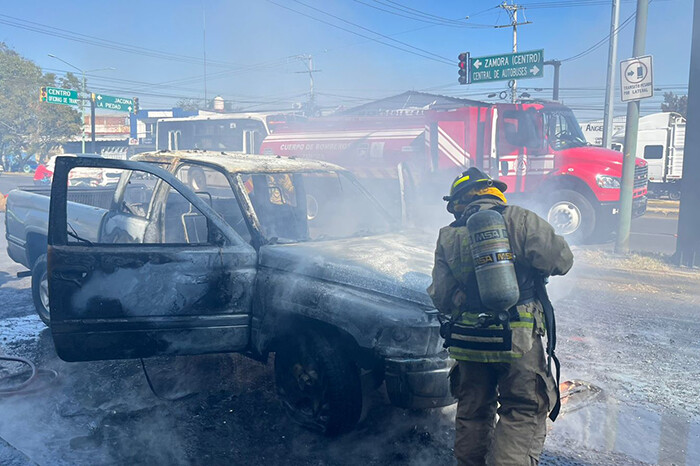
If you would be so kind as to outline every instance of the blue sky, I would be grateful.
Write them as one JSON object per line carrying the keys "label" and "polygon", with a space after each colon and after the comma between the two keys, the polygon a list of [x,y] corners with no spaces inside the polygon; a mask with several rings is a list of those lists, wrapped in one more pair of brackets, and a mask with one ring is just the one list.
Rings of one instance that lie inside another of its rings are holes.
{"label": "blue sky", "polygon": [[[457,55],[464,50],[478,56],[511,51],[512,29],[491,27],[508,23],[507,14],[497,7],[499,0],[227,0],[176,1],[166,0],[104,2],[23,0],[3,3],[0,13],[0,40],[45,69],[59,74],[72,68],[48,56],[49,52],[85,70],[113,67],[117,69],[87,73],[90,90],[126,97],[139,96],[142,108],[170,107],[181,97],[202,98],[204,94],[203,37],[203,13],[206,17],[207,92],[210,98],[216,94],[252,110],[291,105],[306,100],[310,83],[305,62],[294,56],[313,55],[315,87],[319,104],[350,106],[411,89],[486,100],[489,93],[505,89],[505,83],[457,85]],[[545,59],[566,59],[586,50],[609,34],[610,4],[599,0],[571,0],[566,8],[558,0],[521,0],[526,7],[518,19],[533,22],[518,29],[519,50],[545,49]],[[650,4],[646,51],[654,56],[655,87],[686,93],[692,21],[692,0],[655,0]],[[602,116],[603,100],[608,47],[607,43],[580,59],[563,62],[561,72],[562,100],[573,108],[582,120]],[[519,80],[519,88],[537,97],[551,97],[551,68],[546,67],[544,79]],[[618,60],[631,56],[634,21],[620,32]],[[659,111],[660,93],[642,104],[643,113]],[[621,22],[633,13],[636,2],[622,0]],[[623,115],[625,107],[616,96],[616,112]]]}

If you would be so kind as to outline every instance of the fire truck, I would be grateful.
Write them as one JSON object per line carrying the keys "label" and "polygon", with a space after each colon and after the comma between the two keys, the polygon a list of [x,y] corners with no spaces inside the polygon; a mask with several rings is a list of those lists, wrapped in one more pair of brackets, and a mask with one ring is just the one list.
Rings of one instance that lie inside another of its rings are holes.
{"label": "fire truck", "polygon": [[[413,203],[437,204],[455,176],[470,166],[476,166],[508,184],[507,195],[510,201],[531,207],[549,221],[560,234],[575,242],[607,237],[615,230],[619,209],[622,153],[588,145],[573,112],[567,107],[557,102],[490,103],[410,92],[350,110],[335,116],[318,118],[284,127],[264,139],[260,149],[264,153],[288,157],[320,159],[343,166],[365,179],[368,189],[390,206],[402,202],[408,187],[413,187]],[[636,158],[632,216],[642,216],[646,209],[648,168],[645,160]]]}

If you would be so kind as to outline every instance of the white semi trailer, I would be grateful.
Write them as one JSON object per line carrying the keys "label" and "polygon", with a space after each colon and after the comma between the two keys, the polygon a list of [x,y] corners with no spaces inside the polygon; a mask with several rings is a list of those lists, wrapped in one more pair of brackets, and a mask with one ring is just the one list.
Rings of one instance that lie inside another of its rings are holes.
{"label": "white semi trailer", "polygon": [[[679,114],[671,112],[661,112],[641,117],[639,121],[636,156],[645,159],[648,163],[649,197],[656,197],[667,196],[672,199],[679,199],[683,164],[685,132],[685,119]],[[602,120],[579,123],[589,143],[596,145],[602,144]],[[611,140],[611,148],[622,152],[624,147],[625,127],[624,118],[614,118],[614,130]]]}

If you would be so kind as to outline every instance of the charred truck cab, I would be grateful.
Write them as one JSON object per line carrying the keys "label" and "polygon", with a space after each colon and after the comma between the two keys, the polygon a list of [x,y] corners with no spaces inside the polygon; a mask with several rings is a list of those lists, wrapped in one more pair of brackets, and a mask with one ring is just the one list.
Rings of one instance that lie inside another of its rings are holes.
{"label": "charred truck cab", "polygon": [[[433,260],[430,239],[398,231],[391,218],[348,171],[329,163],[264,156],[183,151],[142,154],[129,161],[70,158],[57,159],[49,211],[48,266],[51,331],[59,357],[67,361],[79,361],[225,352],[239,352],[263,361],[275,352],[275,377],[280,399],[294,420],[330,435],[348,431],[358,422],[362,408],[362,384],[385,382],[391,403],[406,408],[440,407],[453,403],[446,381],[451,363],[442,347],[437,314],[426,292]],[[87,206],[71,201],[67,180],[71,169],[97,167],[123,171],[109,208]],[[196,192],[184,185],[188,169],[205,172],[204,184]],[[75,223],[82,211],[91,222]]]}

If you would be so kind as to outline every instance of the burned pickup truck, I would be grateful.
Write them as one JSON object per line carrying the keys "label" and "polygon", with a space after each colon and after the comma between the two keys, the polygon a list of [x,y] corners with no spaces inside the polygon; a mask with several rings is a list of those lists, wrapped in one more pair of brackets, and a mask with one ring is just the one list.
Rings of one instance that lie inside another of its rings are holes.
{"label": "burned pickup truck", "polygon": [[[437,313],[425,291],[430,279],[433,239],[399,232],[391,217],[345,169],[327,163],[265,156],[200,152],[160,152],[140,155],[128,161],[81,158],[58,158],[51,193],[48,239],[48,280],[51,330],[58,355],[66,361],[79,361],[225,352],[239,352],[264,362],[274,353],[276,387],[284,406],[294,420],[331,435],[348,431],[358,422],[362,408],[362,383],[385,383],[391,403],[406,408],[438,407],[453,403],[446,384],[450,363],[442,347]],[[108,209],[70,202],[69,172],[87,167],[123,170]],[[195,192],[182,183],[194,169],[205,173]]]}

